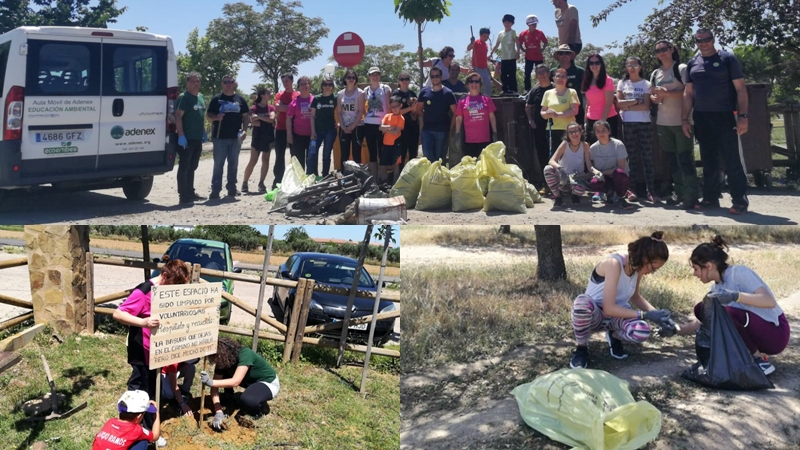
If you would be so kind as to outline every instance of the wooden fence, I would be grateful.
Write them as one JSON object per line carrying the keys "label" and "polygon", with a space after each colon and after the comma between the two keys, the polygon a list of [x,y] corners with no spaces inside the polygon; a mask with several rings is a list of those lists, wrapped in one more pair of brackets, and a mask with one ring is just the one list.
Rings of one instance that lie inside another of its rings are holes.
{"label": "wooden fence", "polygon": [[[14,335],[0,342],[0,373],[10,368],[21,360],[21,356],[15,352],[25,345],[37,334],[43,329],[43,326],[34,326]],[[29,311],[15,317],[0,322],[0,331],[4,330],[24,322],[34,317],[33,308],[33,304],[29,301],[24,300],[0,294],[0,303],[27,309]],[[10,268],[22,266],[27,266],[28,262],[27,256],[10,260],[0,262],[0,270]]]}

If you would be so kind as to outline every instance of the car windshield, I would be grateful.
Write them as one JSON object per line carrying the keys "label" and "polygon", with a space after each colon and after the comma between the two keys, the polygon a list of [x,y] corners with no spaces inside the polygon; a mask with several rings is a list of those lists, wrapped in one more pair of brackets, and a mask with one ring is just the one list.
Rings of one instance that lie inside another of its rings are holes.
{"label": "car windshield", "polygon": [[[337,260],[313,259],[308,259],[303,262],[298,273],[298,277],[309,278],[321,283],[334,284],[352,285],[356,264],[345,261]],[[358,281],[358,287],[363,288],[373,288],[374,284],[367,271],[362,268],[361,274]]]}
{"label": "car windshield", "polygon": [[[179,259],[192,264],[199,263],[203,268],[228,271],[228,268],[223,248],[208,246],[198,243],[185,244],[183,243],[175,243],[169,250],[168,254],[171,259]],[[221,281],[221,278],[203,276],[203,278],[211,282]]]}

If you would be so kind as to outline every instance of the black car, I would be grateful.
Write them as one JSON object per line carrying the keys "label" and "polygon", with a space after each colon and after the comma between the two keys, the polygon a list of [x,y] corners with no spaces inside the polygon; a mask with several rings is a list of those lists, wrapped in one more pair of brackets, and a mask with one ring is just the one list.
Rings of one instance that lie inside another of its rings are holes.
{"label": "black car", "polygon": [[[277,278],[296,281],[302,278],[313,279],[315,283],[350,289],[358,262],[354,259],[342,256],[322,253],[294,253],[279,269]],[[328,323],[343,320],[349,296],[324,293],[315,290],[312,296],[307,323],[307,326]],[[277,319],[287,324],[295,304],[296,288],[275,287],[272,301],[274,314]],[[393,332],[394,319],[377,321],[373,340],[376,345],[384,344]],[[350,318],[372,315],[374,300],[356,297]],[[369,337],[369,323],[349,326],[348,338],[353,341],[366,343]],[[358,281],[358,289],[375,292],[378,287],[368,272],[362,268]],[[392,301],[381,301],[379,305],[379,313],[392,311],[397,308]],[[341,329],[322,331],[321,334],[338,338],[341,334]]]}

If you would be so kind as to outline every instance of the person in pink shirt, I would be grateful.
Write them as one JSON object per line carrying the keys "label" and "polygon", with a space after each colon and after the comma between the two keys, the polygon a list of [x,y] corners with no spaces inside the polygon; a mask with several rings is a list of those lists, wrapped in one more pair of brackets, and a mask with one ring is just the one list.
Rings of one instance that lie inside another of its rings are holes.
{"label": "person in pink shirt", "polygon": [[615,87],[613,79],[607,75],[606,68],[603,58],[598,54],[591,54],[587,60],[588,69],[583,78],[581,89],[585,96],[586,104],[586,125],[587,141],[590,145],[597,141],[594,131],[594,123],[600,120],[606,121],[610,124],[611,137],[620,139],[619,126],[620,120],[615,103]]}
{"label": "person in pink shirt", "polygon": [[492,99],[482,94],[482,77],[476,72],[470,72],[467,77],[467,84],[470,94],[458,102],[456,109],[456,139],[460,140],[461,128],[464,124],[464,155],[478,158],[483,149],[493,141],[496,141],[497,131],[495,112],[496,108]]}
{"label": "person in pink shirt", "polygon": [[525,60],[524,83],[526,92],[531,91],[531,73],[535,67],[544,63],[543,51],[547,45],[547,39],[543,32],[537,29],[538,23],[538,19],[536,15],[529,15],[526,19],[526,24],[529,28],[521,32],[518,37],[521,48],[525,51]]}
{"label": "person in pink shirt", "polygon": [[309,77],[305,76],[299,78],[297,84],[300,95],[292,100],[287,111],[287,118],[286,125],[288,142],[290,145],[290,155],[296,157],[304,169],[306,168],[306,152],[310,145],[312,131],[311,122],[312,118],[311,111],[311,104],[314,98],[311,94],[311,81]]}
{"label": "person in pink shirt", "polygon": [[[150,370],[149,365],[150,335],[152,330],[157,329],[160,324],[159,319],[151,316],[151,290],[153,286],[163,285],[184,284],[189,283],[191,273],[180,259],[172,260],[165,254],[161,259],[164,264],[159,275],[137,286],[121,305],[116,310],[113,315],[114,319],[123,324],[129,326],[127,342],[127,359],[132,368],[132,372],[127,385],[128,390],[141,390],[147,392],[151,399],[156,399],[156,381],[158,370]],[[147,429],[152,429],[155,418],[154,414],[146,413],[144,420]]]}

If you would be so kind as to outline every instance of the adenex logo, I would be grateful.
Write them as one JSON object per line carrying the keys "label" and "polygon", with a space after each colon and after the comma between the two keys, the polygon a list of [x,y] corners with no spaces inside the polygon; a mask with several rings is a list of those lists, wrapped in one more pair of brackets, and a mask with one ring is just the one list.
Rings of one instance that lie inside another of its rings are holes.
{"label": "adenex logo", "polygon": [[110,133],[113,139],[119,139],[125,136],[144,136],[155,135],[156,131],[156,128],[134,128],[126,130],[121,126],[117,125],[117,126],[112,127]]}

